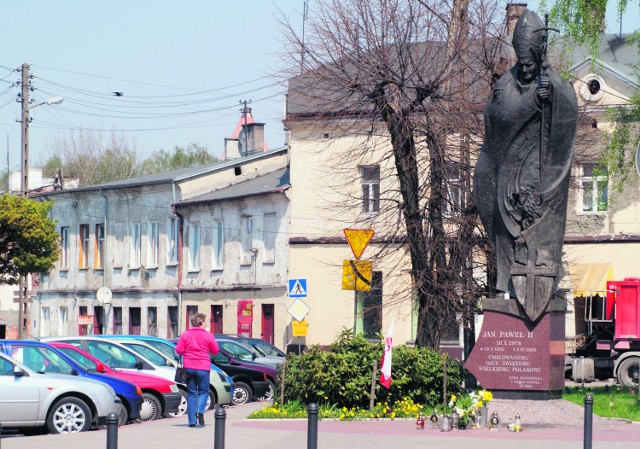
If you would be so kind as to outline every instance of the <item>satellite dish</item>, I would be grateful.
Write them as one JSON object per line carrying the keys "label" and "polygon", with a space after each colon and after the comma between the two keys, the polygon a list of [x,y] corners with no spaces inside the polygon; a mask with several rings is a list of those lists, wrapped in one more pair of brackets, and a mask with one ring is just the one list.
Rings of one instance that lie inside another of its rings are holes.
{"label": "satellite dish", "polygon": [[102,287],[98,289],[96,294],[96,298],[99,303],[104,304],[110,303],[112,296],[112,292],[110,288],[106,287]]}

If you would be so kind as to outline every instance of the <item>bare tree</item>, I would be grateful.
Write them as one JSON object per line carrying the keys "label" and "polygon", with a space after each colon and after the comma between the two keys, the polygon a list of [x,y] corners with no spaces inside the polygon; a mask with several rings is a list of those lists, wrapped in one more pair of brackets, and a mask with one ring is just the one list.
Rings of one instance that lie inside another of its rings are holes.
{"label": "bare tree", "polygon": [[[287,126],[305,123],[330,130],[333,136],[358,136],[347,156],[349,160],[389,167],[386,175],[394,176],[398,183],[380,192],[380,211],[375,217],[363,216],[362,220],[385,225],[384,244],[377,257],[385,257],[406,245],[411,263],[409,271],[412,281],[410,291],[398,292],[398,300],[414,300],[418,308],[418,345],[439,348],[441,338],[459,315],[468,327],[472,321],[476,298],[488,289],[482,280],[473,275],[488,248],[481,237],[476,214],[470,195],[470,171],[482,134],[482,109],[492,81],[505,63],[501,41],[495,37],[504,34],[502,12],[493,1],[454,0],[450,2],[427,0],[318,0],[305,26],[306,36],[302,39],[288,20],[283,19],[292,70],[303,73],[289,79]],[[342,206],[346,211],[361,197],[342,198]],[[337,163],[330,169],[335,173],[348,164]],[[350,191],[336,184],[336,192]],[[397,271],[405,269],[398,262]]]}

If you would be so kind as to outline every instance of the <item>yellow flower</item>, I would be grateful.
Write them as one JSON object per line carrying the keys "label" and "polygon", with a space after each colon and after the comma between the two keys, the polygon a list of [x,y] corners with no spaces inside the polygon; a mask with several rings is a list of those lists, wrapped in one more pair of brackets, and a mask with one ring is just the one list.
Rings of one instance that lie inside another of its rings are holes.
{"label": "yellow flower", "polygon": [[477,406],[479,408],[483,406],[483,401],[479,400],[481,401],[478,401]]}
{"label": "yellow flower", "polygon": [[451,395],[451,400],[452,402],[456,402],[457,400],[457,399],[456,395]]}

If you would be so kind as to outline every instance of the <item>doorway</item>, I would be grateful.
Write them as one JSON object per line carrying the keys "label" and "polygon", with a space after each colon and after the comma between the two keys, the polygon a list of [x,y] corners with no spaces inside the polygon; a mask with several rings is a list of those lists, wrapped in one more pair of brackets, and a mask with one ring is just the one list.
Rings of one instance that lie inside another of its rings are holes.
{"label": "doorway", "polygon": [[262,320],[261,327],[262,331],[261,338],[271,344],[275,343],[274,342],[274,304],[262,304]]}

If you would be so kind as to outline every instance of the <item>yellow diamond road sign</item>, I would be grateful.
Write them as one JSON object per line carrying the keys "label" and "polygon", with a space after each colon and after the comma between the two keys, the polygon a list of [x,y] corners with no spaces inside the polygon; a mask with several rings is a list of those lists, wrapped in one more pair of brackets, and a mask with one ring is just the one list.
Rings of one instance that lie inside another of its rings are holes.
{"label": "yellow diamond road sign", "polygon": [[310,307],[304,303],[301,299],[297,298],[289,308],[288,311],[292,317],[298,321],[303,321],[305,317],[308,313],[310,311]]}
{"label": "yellow diamond road sign", "polygon": [[358,260],[354,261],[350,260],[344,260],[343,263],[342,290],[371,291],[372,261],[364,261]]}
{"label": "yellow diamond road sign", "polygon": [[343,231],[348,242],[356,259],[360,259],[361,256],[364,250],[373,236],[375,231],[371,230],[349,229],[344,229]]}

